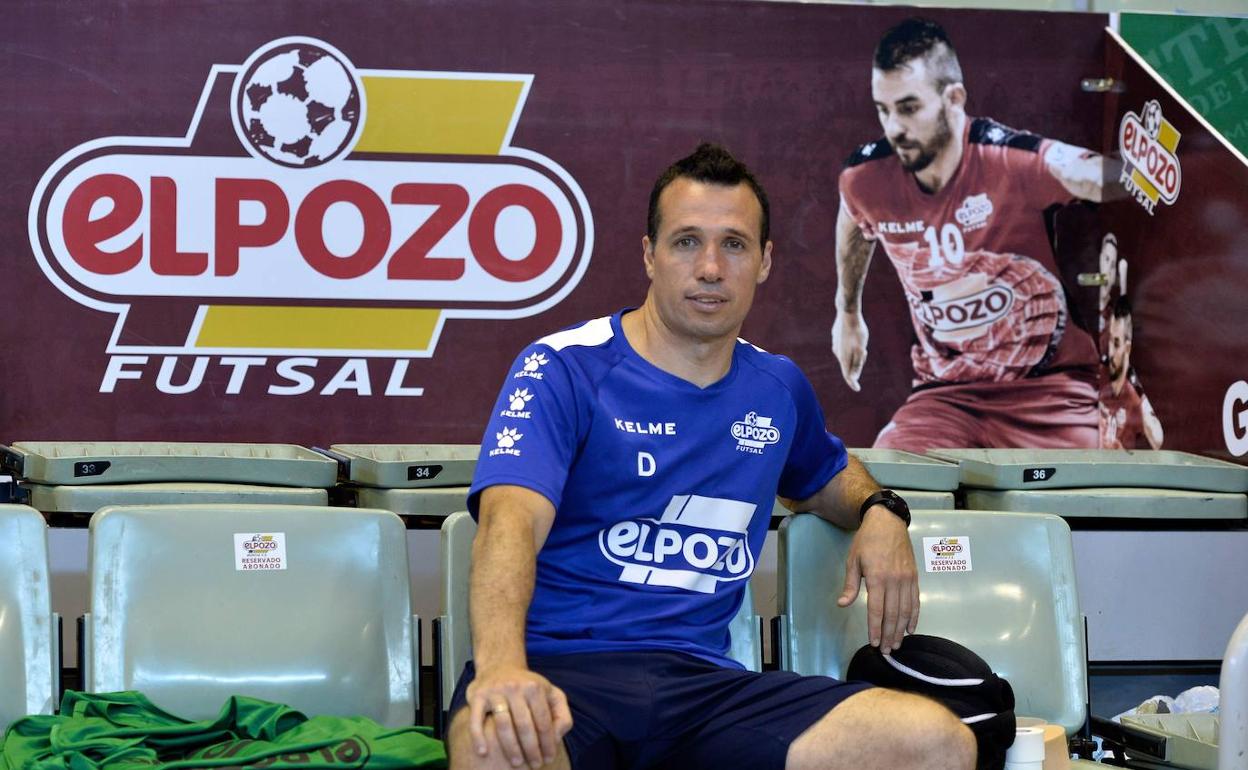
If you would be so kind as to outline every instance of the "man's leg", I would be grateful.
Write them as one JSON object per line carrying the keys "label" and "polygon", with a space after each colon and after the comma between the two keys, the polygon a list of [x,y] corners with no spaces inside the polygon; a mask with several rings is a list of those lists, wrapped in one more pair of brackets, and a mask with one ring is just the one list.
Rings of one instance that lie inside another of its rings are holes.
{"label": "man's leg", "polygon": [[878,688],[874,688],[849,696],[791,743],[786,760],[786,770],[969,770],[975,767],[976,743],[973,734],[951,711],[935,701],[916,695]]}
{"label": "man's leg", "polygon": [[[924,390],[913,393],[894,414],[892,419],[880,432],[874,442],[876,448],[896,449],[921,453],[932,448],[962,448],[979,446],[978,441],[981,426],[971,415],[946,399],[936,390]],[[955,389],[959,386],[948,386],[939,390]]]}
{"label": "man's leg", "polygon": [[[461,708],[453,715],[446,742],[450,761],[450,770],[513,770],[513,766],[505,758],[494,726],[492,717],[487,715],[484,728],[488,750],[485,757],[477,755],[473,748],[468,721],[470,717],[469,708]],[[560,742],[555,763],[543,766],[552,770],[570,770],[570,763],[566,747]]]}

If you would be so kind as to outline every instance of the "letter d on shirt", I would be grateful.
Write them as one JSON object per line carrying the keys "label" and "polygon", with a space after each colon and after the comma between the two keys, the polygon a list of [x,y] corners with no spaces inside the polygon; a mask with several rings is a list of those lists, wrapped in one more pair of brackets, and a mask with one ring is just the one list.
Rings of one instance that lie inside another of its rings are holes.
{"label": "letter d on shirt", "polygon": [[657,467],[655,459],[651,454],[644,452],[638,452],[637,460],[638,474],[641,477],[649,477],[654,475]]}

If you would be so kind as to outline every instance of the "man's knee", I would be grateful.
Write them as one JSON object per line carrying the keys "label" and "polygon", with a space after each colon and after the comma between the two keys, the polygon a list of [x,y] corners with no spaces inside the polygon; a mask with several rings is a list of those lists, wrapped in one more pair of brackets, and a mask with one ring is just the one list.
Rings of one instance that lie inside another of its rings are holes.
{"label": "man's knee", "polygon": [[845,700],[795,740],[790,749],[786,766],[790,770],[806,768],[881,768],[914,770],[963,768],[969,770],[975,766],[976,748],[974,735],[949,709],[935,701],[917,695],[876,688],[858,693]]}
{"label": "man's knee", "polygon": [[[450,770],[515,770],[504,754],[495,732],[487,722],[485,732],[487,747],[486,756],[477,755],[469,727],[470,710],[466,707],[460,709],[452,716],[445,741],[448,755]],[[556,759],[553,764],[543,766],[552,770],[568,770],[570,763],[565,749],[561,744],[558,748]]]}

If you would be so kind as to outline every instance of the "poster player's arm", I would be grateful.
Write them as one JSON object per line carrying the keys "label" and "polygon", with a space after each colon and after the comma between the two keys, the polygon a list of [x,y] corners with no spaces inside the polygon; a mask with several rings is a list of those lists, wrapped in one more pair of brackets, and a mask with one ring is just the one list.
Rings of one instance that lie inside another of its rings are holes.
{"label": "poster player's arm", "polygon": [[1145,436],[1153,450],[1161,449],[1164,439],[1164,433],[1160,421],[1147,396],[1141,395],[1141,402],[1140,406]]}
{"label": "poster player's arm", "polygon": [[836,298],[836,315],[832,331],[832,349],[841,366],[843,377],[853,390],[859,390],[859,378],[865,362],[869,332],[862,314],[861,302],[866,275],[875,247],[875,242],[867,238],[842,200],[836,220],[836,260],[838,283]]}
{"label": "poster player's arm", "polygon": [[474,539],[470,577],[470,614],[476,675],[467,692],[473,748],[480,756],[487,750],[486,731],[492,724],[507,760],[513,764],[553,762],[558,744],[573,722],[563,693],[543,677],[528,669],[525,647],[525,620],[535,583],[536,557],[552,526],[556,509],[543,495],[520,486],[499,485],[486,488],[481,494],[478,530]]}
{"label": "poster player's arm", "polygon": [[1090,150],[1056,141],[1049,141],[1043,152],[1044,167],[1073,197],[1096,202],[1119,197],[1113,194],[1106,195],[1105,182],[1109,182],[1112,190],[1120,187],[1117,183],[1120,162]]}

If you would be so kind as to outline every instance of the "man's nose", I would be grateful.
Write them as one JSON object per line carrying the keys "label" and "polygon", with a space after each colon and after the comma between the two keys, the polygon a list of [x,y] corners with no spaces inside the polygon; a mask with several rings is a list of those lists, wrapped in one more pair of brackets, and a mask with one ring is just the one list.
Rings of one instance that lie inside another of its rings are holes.
{"label": "man's nose", "polygon": [[709,245],[699,252],[695,266],[696,272],[695,277],[699,280],[711,282],[717,282],[722,279],[722,254],[717,246]]}

